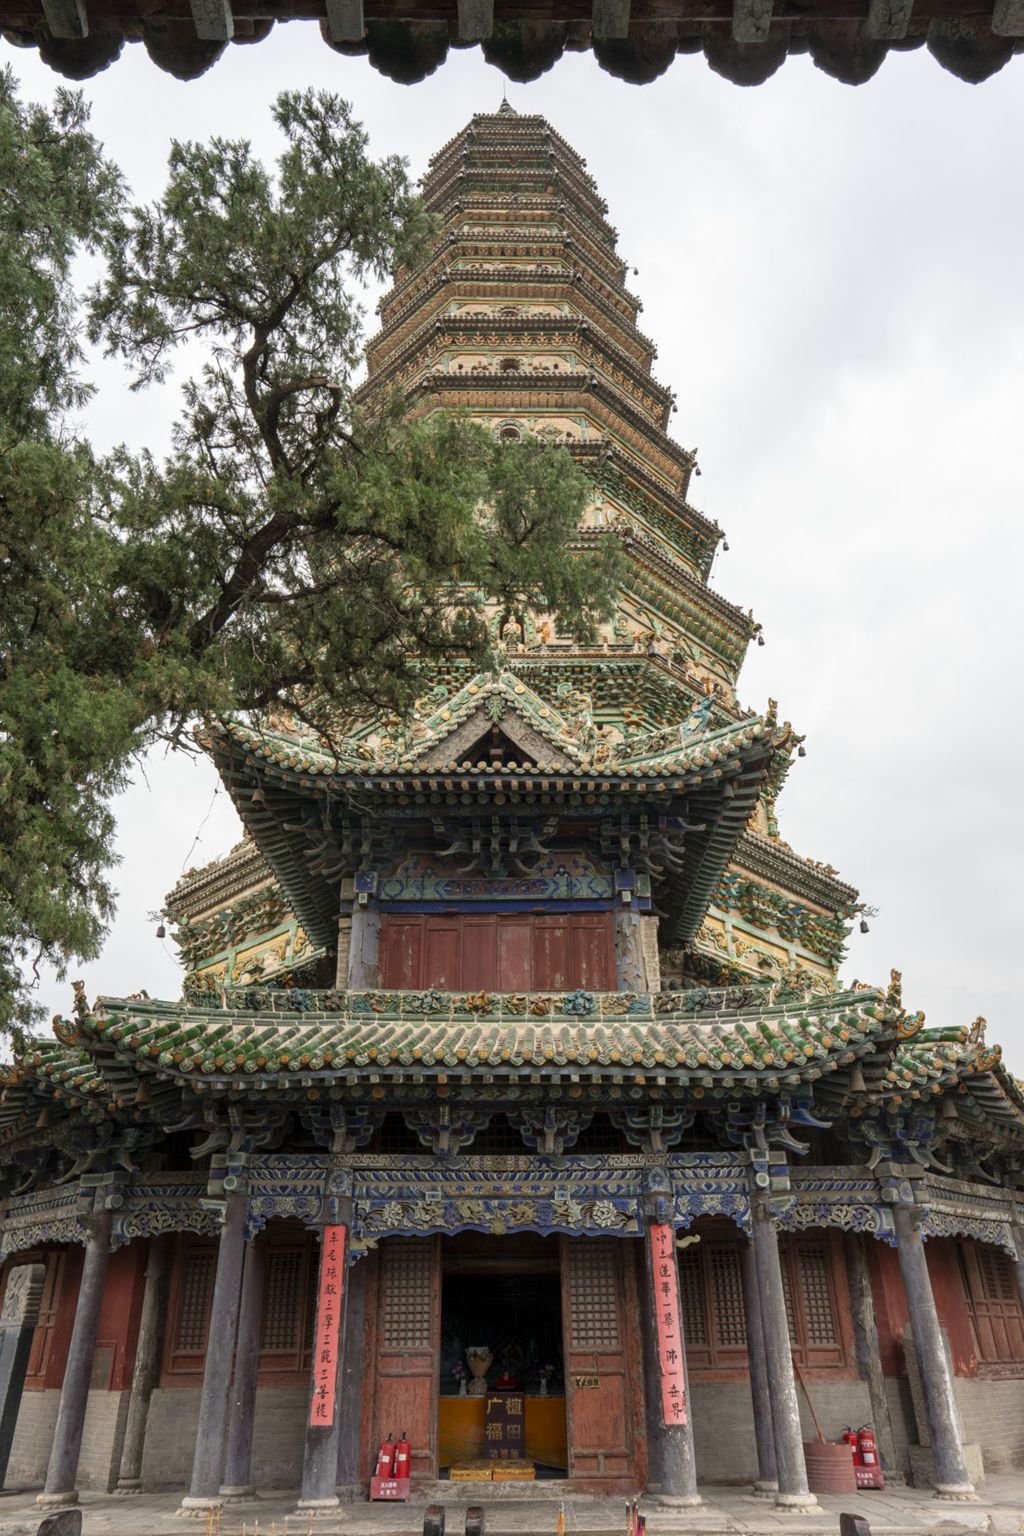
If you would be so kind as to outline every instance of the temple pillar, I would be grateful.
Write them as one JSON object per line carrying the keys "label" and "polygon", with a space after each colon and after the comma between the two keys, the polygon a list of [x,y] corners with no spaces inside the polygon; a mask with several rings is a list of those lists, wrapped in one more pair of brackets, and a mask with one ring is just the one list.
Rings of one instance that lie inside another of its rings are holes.
{"label": "temple pillar", "polygon": [[744,1242],[741,1249],[741,1266],[748,1359],[758,1470],[753,1490],[760,1494],[774,1494],[778,1488],[771,1391],[768,1378],[763,1324],[755,1254],[752,1242]]}
{"label": "temple pillar", "polygon": [[262,1238],[256,1236],[246,1244],[245,1251],[236,1343],[234,1376],[231,1388],[223,1479],[220,1495],[223,1502],[254,1497],[255,1490],[252,1479],[252,1448],[265,1287],[265,1245]]}
{"label": "temple pillar", "polygon": [[305,1438],[300,1509],[314,1512],[339,1505],[337,1489],[341,1419],[341,1400],[345,1381],[342,1354],[347,1287],[347,1250],[352,1211],[351,1198],[333,1200],[335,1219],[322,1227],[316,1326],[311,1373],[311,1386]]}
{"label": "temple pillar", "polygon": [[645,1311],[644,1346],[649,1454],[649,1485],[651,1494],[667,1506],[696,1507],[702,1502],[697,1486],[696,1464],[685,1355],[674,1225],[654,1222],[645,1233]]}
{"label": "temple pillar", "polygon": [[896,1205],[893,1212],[901,1270],[934,1456],[936,1497],[953,1500],[973,1500],[976,1496],[967,1468],[961,1444],[954,1385],[944,1347],[921,1234],[914,1219],[914,1212],[908,1205]]}
{"label": "temple pillar", "polygon": [[875,1239],[865,1239],[860,1233],[850,1231],[845,1234],[844,1244],[856,1354],[860,1375],[868,1387],[873,1426],[881,1465],[888,1478],[904,1479],[897,1471],[895,1443],[881,1357],[865,1242]]}
{"label": "temple pillar", "polygon": [[641,916],[632,905],[621,904],[614,909],[613,915],[616,976],[616,989],[621,992],[641,993],[648,990],[642,939]]}
{"label": "temple pillar", "polygon": [[340,1418],[337,1476],[337,1493],[342,1500],[358,1498],[362,1491],[360,1460],[365,1356],[364,1343],[368,1262],[365,1257],[348,1268],[346,1276],[347,1298],[345,1309],[344,1341],[341,1365]]}
{"label": "temple pillar", "polygon": [[379,984],[379,952],[381,917],[376,908],[357,902],[352,906],[349,952],[348,987],[352,990],[374,990]]}
{"label": "temple pillar", "polygon": [[16,1427],[45,1278],[46,1270],[44,1264],[27,1264],[14,1267],[8,1275],[0,1321],[0,1489],[5,1480]]}
{"label": "temple pillar", "polygon": [[759,1292],[766,1370],[771,1401],[778,1485],[774,1502],[788,1508],[817,1509],[817,1502],[808,1485],[796,1383],[793,1365],[777,1234],[770,1211],[763,1200],[755,1197],[751,1203],[752,1244]]}
{"label": "temple pillar", "polygon": [[74,1322],[58,1409],[44,1490],[35,1501],[42,1507],[58,1507],[78,1503],[78,1493],[75,1485],[91,1380],[100,1308],[109,1260],[112,1211],[100,1210],[91,1217],[91,1232],[86,1244]]}
{"label": "temple pillar", "polygon": [[142,1465],[150,1398],[158,1377],[165,1311],[169,1239],[165,1236],[156,1236],[149,1241],[143,1299],[119,1474],[115,1491],[122,1496],[136,1495],[142,1492]]}
{"label": "temple pillar", "polygon": [[234,1191],[226,1195],[224,1218],[220,1235],[194,1457],[189,1493],[182,1501],[180,1514],[200,1514],[219,1505],[228,1418],[232,1365],[236,1339],[243,1264],[247,1193]]}

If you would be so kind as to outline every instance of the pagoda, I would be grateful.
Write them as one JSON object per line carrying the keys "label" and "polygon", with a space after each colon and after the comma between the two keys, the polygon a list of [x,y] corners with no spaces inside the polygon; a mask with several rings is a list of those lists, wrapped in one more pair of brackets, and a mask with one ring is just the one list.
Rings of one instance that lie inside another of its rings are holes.
{"label": "pagoda", "polygon": [[[904,1006],[898,972],[882,990],[839,982],[846,938],[863,905],[832,868],[797,855],[780,836],[776,801],[803,741],[773,705],[754,713],[737,699],[737,674],[759,625],[708,586],[720,530],[688,501],[696,458],[669,435],[673,395],[658,382],[605,207],[581,158],[544,119],[506,106],[476,118],[433,157],[422,191],[440,226],[425,262],[396,276],[368,351],[365,404],[401,390],[412,413],[460,410],[510,444],[532,437],[569,452],[593,484],[577,549],[613,531],[625,557],[614,615],[587,645],[562,634],[546,612],[493,619],[494,666],[435,662],[407,719],[365,715],[330,743],[289,717],[211,727],[206,744],[245,824],[246,838],[227,858],[184,877],[166,903],[188,971],[181,1001],[83,996],[7,1069],[0,1107],[5,1308],[27,1343],[3,1386],[8,1478],[44,1483],[43,1502],[70,1502],[81,1486],[177,1490],[187,1514],[289,1485],[309,1512],[366,1493],[389,1431],[404,1429],[413,1491],[449,1481],[561,1480],[562,1490],[700,1503],[699,1482],[749,1482],[783,1507],[813,1511],[821,1451],[803,1444],[798,1379],[833,1441],[847,1424],[872,1423],[885,1472],[967,1500],[989,1465],[1024,1454],[1024,1313],[1022,1309],[1024,1095],[978,1022],[935,1030]],[[990,1438],[992,1377],[1007,1427]]]}

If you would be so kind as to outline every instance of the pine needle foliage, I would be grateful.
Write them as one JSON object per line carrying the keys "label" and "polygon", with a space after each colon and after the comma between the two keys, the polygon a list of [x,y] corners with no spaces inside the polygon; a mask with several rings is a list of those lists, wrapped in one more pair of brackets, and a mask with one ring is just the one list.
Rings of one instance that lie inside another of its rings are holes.
{"label": "pine needle foliage", "polygon": [[[430,661],[454,656],[480,667],[492,663],[490,616],[545,610],[564,632],[586,637],[609,611],[621,568],[616,539],[578,539],[589,484],[564,450],[535,443],[505,444],[467,418],[417,418],[398,396],[362,404],[354,386],[362,354],[365,284],[421,260],[435,231],[399,158],[372,159],[364,131],[339,97],[313,92],[281,94],[273,109],[284,147],[271,168],[242,139],[172,144],[163,196],[151,206],[133,205],[121,176],[90,135],[81,98],[61,92],[51,110],[20,104],[10,75],[0,76],[0,169],[8,194],[0,208],[0,287],[13,298],[0,321],[0,846],[0,1028],[24,1029],[35,1015],[25,964],[94,958],[114,911],[112,798],[129,780],[135,760],[158,740],[188,748],[197,721],[233,713],[257,720],[276,707],[318,724],[361,712],[406,709]],[[178,392],[170,451],[95,453],[76,425],[90,389],[81,378],[83,325],[91,342],[124,363],[135,388]],[[74,290],[75,260],[84,249],[99,253],[103,272],[86,302]],[[176,378],[184,358],[196,369],[182,384]]]}

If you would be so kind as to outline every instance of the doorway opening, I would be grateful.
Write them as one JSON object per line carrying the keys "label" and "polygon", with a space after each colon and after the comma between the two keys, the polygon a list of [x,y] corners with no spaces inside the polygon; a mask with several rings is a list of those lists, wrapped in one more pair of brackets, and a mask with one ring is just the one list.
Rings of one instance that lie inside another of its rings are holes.
{"label": "doorway opening", "polygon": [[559,1240],[526,1234],[497,1238],[469,1232],[442,1241],[441,1337],[438,1418],[438,1458],[441,1477],[511,1479],[566,1478],[568,1468]]}

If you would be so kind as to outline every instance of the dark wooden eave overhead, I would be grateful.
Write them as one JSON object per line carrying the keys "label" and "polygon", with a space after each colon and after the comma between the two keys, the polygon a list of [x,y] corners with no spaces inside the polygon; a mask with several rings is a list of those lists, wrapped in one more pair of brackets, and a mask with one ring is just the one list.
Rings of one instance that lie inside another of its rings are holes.
{"label": "dark wooden eave overhead", "polygon": [[487,60],[518,82],[537,78],[566,52],[592,49],[603,69],[627,81],[644,84],[665,72],[677,53],[703,53],[712,68],[737,84],[758,84],[776,71],[789,54],[809,52],[817,66],[844,83],[859,84],[875,74],[889,49],[926,48],[943,67],[972,84],[988,78],[1024,47],[1024,0],[0,0],[0,32],[13,45],[37,48],[45,62],[67,78],[85,79],[112,64],[127,42],[141,42],[155,63],[181,80],[195,78],[213,66],[228,45],[265,41],[277,21],[317,21],[326,44],[342,53],[368,55],[371,65],[398,82],[411,83],[426,77],[443,62],[450,48],[480,44]]}

